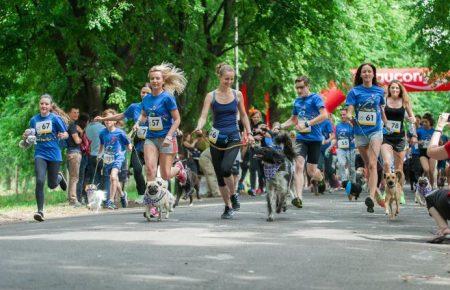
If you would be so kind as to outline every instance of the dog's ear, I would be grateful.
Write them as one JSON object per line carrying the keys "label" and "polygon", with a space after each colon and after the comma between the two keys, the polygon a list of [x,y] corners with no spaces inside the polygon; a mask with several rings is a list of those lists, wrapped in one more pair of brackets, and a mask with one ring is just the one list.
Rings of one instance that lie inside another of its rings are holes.
{"label": "dog's ear", "polygon": [[400,170],[396,170],[395,173],[399,181],[400,180],[402,179],[402,172]]}

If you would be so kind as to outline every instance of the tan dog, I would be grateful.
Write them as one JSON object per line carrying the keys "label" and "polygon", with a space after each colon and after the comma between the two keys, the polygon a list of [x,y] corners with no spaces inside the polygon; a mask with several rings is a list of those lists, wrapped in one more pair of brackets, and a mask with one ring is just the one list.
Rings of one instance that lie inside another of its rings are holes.
{"label": "tan dog", "polygon": [[[385,173],[384,176],[386,186],[385,189],[386,196],[385,197],[385,207],[386,213],[390,219],[394,219],[399,213],[400,207],[400,201],[402,193],[403,193],[404,175],[399,169],[393,173]],[[395,210],[394,212],[393,203],[395,203]]]}

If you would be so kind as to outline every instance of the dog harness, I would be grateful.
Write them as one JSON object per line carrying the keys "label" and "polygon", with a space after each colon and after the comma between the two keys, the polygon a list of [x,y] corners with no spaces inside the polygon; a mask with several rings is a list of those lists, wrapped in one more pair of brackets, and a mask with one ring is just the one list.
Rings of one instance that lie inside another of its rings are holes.
{"label": "dog harness", "polygon": [[418,185],[417,186],[419,193],[425,197],[426,197],[432,193],[432,188],[429,186],[428,186],[424,188],[423,188]]}
{"label": "dog harness", "polygon": [[155,198],[150,197],[152,196],[146,195],[144,197],[144,205],[150,205],[154,206],[158,204],[165,195],[166,194],[165,190],[163,193],[160,189],[158,192],[158,193]]}

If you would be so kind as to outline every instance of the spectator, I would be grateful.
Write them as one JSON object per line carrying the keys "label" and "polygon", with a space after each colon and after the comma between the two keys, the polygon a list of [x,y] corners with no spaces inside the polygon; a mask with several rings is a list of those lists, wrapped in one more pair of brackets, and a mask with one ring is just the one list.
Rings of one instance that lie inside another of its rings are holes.
{"label": "spectator", "polygon": [[90,155],[88,159],[88,163],[87,167],[86,178],[85,178],[87,183],[93,183],[99,187],[97,188],[104,189],[104,186],[102,180],[101,172],[103,165],[102,159],[97,162],[98,151],[100,144],[99,133],[106,127],[99,122],[95,121],[94,122],[94,118],[100,115],[98,111],[94,111],[91,115],[91,121],[86,128],[86,135],[90,142]]}

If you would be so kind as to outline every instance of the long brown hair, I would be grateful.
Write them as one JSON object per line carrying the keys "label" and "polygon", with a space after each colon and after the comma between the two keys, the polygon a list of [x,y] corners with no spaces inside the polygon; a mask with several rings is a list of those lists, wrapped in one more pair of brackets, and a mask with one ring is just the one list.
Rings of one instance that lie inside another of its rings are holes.
{"label": "long brown hair", "polygon": [[405,88],[401,82],[397,80],[394,80],[390,82],[387,89],[387,98],[391,97],[390,90],[390,89],[393,84],[397,84],[398,85],[400,89],[400,93],[399,96],[403,101],[403,106],[404,108],[409,107],[411,106],[411,102],[408,94]]}

